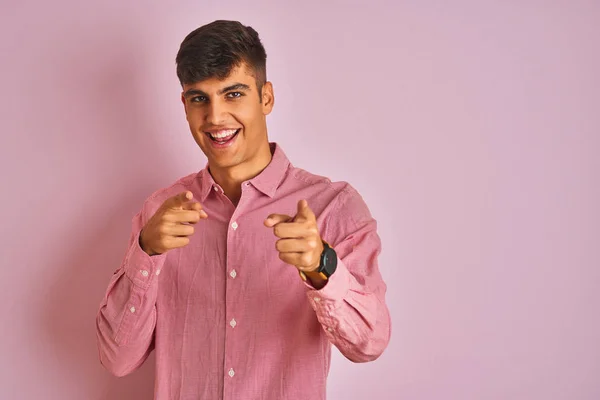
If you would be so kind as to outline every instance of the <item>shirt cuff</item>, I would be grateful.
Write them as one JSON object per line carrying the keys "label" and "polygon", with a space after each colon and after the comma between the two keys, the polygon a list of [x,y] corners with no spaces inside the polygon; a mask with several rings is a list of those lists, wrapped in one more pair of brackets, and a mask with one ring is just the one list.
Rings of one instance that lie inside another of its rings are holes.
{"label": "shirt cuff", "polygon": [[329,278],[325,286],[320,289],[316,289],[310,284],[309,280],[305,281],[304,283],[308,289],[307,295],[313,307],[317,311],[324,308],[328,310],[333,310],[339,307],[345,299],[350,286],[350,280],[352,276],[345,265],[342,260],[338,258],[336,271]]}
{"label": "shirt cuff", "polygon": [[129,279],[133,282],[133,284],[144,289],[148,288],[150,285],[160,273],[166,258],[166,253],[158,255],[150,256],[142,250],[139,243],[140,231],[136,235],[127,255],[124,266],[125,273]]}

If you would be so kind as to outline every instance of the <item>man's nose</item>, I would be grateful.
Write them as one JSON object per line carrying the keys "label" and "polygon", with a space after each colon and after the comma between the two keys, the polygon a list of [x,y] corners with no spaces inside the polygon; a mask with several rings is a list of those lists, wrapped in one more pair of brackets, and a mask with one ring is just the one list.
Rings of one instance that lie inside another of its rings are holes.
{"label": "man's nose", "polygon": [[207,123],[211,125],[218,126],[223,124],[225,120],[226,111],[226,107],[221,102],[215,101],[209,103],[206,117]]}

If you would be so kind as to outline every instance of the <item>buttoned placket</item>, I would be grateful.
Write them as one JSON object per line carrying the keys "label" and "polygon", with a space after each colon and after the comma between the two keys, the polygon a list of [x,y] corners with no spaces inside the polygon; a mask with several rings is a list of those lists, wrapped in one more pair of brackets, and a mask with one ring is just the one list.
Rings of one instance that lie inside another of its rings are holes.
{"label": "buttoned placket", "polygon": [[249,194],[247,190],[248,184],[242,184],[242,195],[228,223],[227,236],[226,262],[227,264],[225,269],[226,277],[226,297],[225,312],[226,316],[225,335],[224,364],[224,378],[223,399],[231,399],[234,392],[232,387],[235,383],[235,377],[238,372],[238,366],[233,364],[235,355],[231,351],[233,341],[239,340],[238,331],[234,328],[243,322],[243,316],[237,314],[235,301],[239,298],[239,279],[243,277],[243,270],[239,270],[241,266],[234,264],[234,257],[235,247],[240,245],[240,235],[244,228],[240,220],[243,210],[243,206]]}

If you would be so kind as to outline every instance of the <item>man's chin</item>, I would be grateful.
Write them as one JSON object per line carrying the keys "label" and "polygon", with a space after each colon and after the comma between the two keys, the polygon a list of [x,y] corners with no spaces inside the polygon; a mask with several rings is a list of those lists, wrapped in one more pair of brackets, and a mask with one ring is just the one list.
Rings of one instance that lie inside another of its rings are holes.
{"label": "man's chin", "polygon": [[227,156],[217,157],[212,156],[208,157],[209,165],[216,168],[223,169],[227,169],[235,167],[241,163],[237,159],[238,157]]}

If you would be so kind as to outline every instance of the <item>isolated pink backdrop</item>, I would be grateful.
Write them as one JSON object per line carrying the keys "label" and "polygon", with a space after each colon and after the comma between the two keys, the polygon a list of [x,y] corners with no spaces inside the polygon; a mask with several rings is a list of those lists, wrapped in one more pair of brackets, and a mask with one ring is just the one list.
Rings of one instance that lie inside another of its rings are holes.
{"label": "isolated pink backdrop", "polygon": [[214,19],[238,19],[257,28],[267,49],[269,79],[274,82],[277,104],[269,122],[271,138],[281,144],[294,164],[338,180],[349,180],[362,194],[378,221],[383,244],[380,266],[389,287],[387,298],[393,321],[393,338],[384,356],[370,364],[352,364],[335,352],[328,388],[329,399],[435,400],[600,399],[600,160],[600,3],[593,1],[413,1],[306,1],[293,3],[244,1],[61,1],[3,1],[0,10],[0,161],[2,194],[0,198],[0,399],[140,400],[153,398],[153,356],[139,371],[123,379],[112,378],[98,363],[94,330],[95,313],[109,279],[124,255],[131,219],[147,195],[183,175],[202,168],[206,161],[189,134],[179,99],[174,60],[180,42],[189,31]]}

